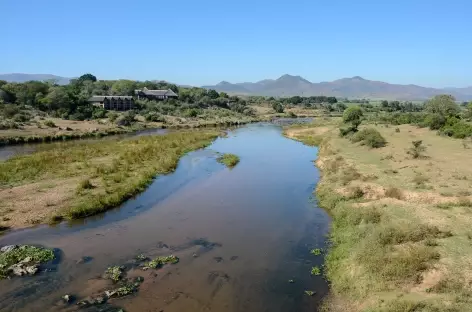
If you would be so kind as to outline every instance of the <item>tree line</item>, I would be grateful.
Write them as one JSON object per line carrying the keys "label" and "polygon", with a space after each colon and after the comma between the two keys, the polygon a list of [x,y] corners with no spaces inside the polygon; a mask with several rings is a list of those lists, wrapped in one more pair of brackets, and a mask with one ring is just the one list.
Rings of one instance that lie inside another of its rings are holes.
{"label": "tree line", "polygon": [[33,109],[47,113],[52,116],[65,119],[78,120],[104,117],[106,113],[103,109],[92,106],[88,101],[92,95],[110,96],[115,95],[134,95],[134,91],[145,87],[149,89],[170,89],[178,94],[180,98],[156,102],[144,100],[136,101],[138,111],[149,112],[154,110],[160,113],[195,115],[189,111],[193,109],[204,109],[214,106],[248,115],[254,114],[253,110],[247,106],[246,101],[236,96],[230,96],[223,92],[219,93],[214,90],[209,90],[195,87],[191,88],[186,88],[162,81],[107,80],[98,80],[93,74],[85,74],[76,79],[72,79],[68,85],[59,85],[54,81],[29,81],[22,83],[9,82],[0,80],[0,105],[5,117],[12,117],[22,111]]}

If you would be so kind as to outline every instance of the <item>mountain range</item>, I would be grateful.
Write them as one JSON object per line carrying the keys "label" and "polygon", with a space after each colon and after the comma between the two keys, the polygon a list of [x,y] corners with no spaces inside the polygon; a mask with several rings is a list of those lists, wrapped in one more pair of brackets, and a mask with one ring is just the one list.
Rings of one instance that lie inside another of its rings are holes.
{"label": "mountain range", "polygon": [[458,100],[463,101],[472,99],[472,87],[460,88],[430,88],[411,84],[407,85],[396,84],[392,84],[384,82],[368,80],[358,76],[350,78],[344,78],[328,82],[313,83],[299,76],[294,76],[286,74],[276,79],[267,79],[256,82],[231,83],[223,81],[213,86],[202,86],[205,88],[214,89],[220,92],[225,92],[233,94],[250,95],[281,96],[311,96],[320,95],[353,98],[387,99],[406,100],[423,100],[428,99],[435,95],[445,93],[454,95]]}
{"label": "mountain range", "polygon": [[[464,101],[472,100],[472,87],[458,88],[434,88],[426,87],[410,84],[406,85],[398,84],[394,84],[378,81],[368,80],[358,76],[350,78],[344,78],[328,82],[313,83],[301,77],[286,74],[276,79],[267,79],[255,82],[232,83],[224,81],[212,86],[203,86],[203,88],[214,89],[220,92],[226,92],[230,94],[245,95],[259,95],[280,97],[297,95],[302,96],[313,96],[320,95],[353,98],[388,99],[405,100],[423,100],[428,99],[435,95],[445,93],[454,95],[458,101]],[[0,74],[0,80],[5,80],[11,82],[23,82],[31,80],[56,80],[58,84],[68,84],[71,78],[64,77],[48,74],[34,74],[13,73],[9,74]]]}

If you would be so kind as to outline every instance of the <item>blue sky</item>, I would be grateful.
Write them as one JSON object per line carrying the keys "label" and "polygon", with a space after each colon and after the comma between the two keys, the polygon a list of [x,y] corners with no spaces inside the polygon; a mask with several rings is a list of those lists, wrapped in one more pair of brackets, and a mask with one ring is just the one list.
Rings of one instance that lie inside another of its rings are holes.
{"label": "blue sky", "polygon": [[100,79],[163,79],[177,83],[194,85],[213,84],[223,80],[232,82],[255,81],[267,78],[275,78],[286,73],[302,76],[310,81],[317,82],[355,76],[395,83],[411,83],[434,87],[472,85],[472,0],[397,0],[393,1],[341,0],[282,1],[250,0],[199,0],[139,0],[131,1],[109,0],[83,0],[79,1],[59,0],[0,0],[0,26],[2,30],[0,54],[0,72],[47,73],[71,77],[90,71]]}

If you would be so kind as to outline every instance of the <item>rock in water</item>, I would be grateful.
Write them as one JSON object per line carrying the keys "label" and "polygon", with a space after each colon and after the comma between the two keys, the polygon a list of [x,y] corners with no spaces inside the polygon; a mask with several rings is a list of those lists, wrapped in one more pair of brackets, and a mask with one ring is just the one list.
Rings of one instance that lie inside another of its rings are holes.
{"label": "rock in water", "polygon": [[6,253],[11,251],[17,248],[19,246],[15,245],[8,245],[6,246],[5,246],[1,248],[0,247],[0,252],[2,253]]}

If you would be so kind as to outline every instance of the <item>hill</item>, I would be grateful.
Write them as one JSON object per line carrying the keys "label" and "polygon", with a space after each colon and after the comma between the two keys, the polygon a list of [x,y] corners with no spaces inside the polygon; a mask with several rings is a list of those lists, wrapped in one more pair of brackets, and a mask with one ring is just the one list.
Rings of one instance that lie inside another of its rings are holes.
{"label": "hill", "polygon": [[20,83],[33,80],[43,81],[48,80],[56,80],[58,84],[62,85],[67,84],[69,83],[70,79],[70,78],[63,77],[50,74],[36,74],[14,73],[10,73],[8,74],[0,74],[0,80],[4,80],[10,82],[18,82]]}
{"label": "hill", "polygon": [[358,76],[340,79],[334,81],[328,82],[313,83],[299,76],[294,76],[286,74],[275,80],[268,79],[253,83],[250,82],[238,83],[233,84],[225,81],[213,86],[202,86],[205,88],[214,89],[220,92],[225,92],[234,94],[276,96],[310,96],[319,95],[354,98],[374,98],[406,100],[424,100],[430,98],[435,95],[446,93],[454,95],[458,100],[463,101],[472,99],[472,87],[464,88],[447,88],[441,89],[424,87],[412,84],[406,85],[385,83],[385,82],[368,80]]}

